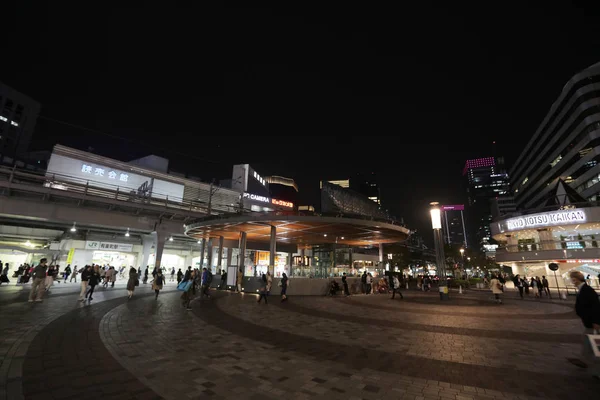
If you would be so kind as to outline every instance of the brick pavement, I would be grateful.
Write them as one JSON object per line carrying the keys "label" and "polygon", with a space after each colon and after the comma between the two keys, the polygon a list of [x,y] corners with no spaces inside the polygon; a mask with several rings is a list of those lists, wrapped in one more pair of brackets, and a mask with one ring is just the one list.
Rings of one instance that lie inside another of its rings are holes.
{"label": "brick pavement", "polygon": [[[517,302],[499,308],[486,305],[486,297],[473,295],[454,304],[441,305],[427,294],[409,292],[410,301],[391,302],[383,296],[356,296],[345,300],[317,297],[297,297],[282,305],[273,297],[270,306],[256,305],[255,296],[215,293],[214,300],[194,301],[192,313],[181,308],[178,293],[163,293],[157,302],[150,296],[138,296],[132,301],[125,301],[123,290],[97,295],[101,301],[85,307],[73,301],[76,294],[51,297],[42,304],[14,303],[2,307],[3,312],[10,309],[10,318],[0,320],[3,336],[0,372],[0,390],[0,399],[18,399],[18,385],[25,399],[111,398],[220,399],[442,399],[562,399],[595,398],[600,385],[566,362],[565,358],[580,350],[574,333],[580,331],[579,321],[568,316],[564,305],[539,302]],[[523,319],[522,315],[544,315],[540,318]]]}
{"label": "brick pavement", "polygon": [[[113,355],[131,371],[145,371],[146,375],[139,379],[165,398],[275,398],[285,394],[285,398],[352,398],[367,399],[390,398],[480,399],[541,398],[590,398],[600,386],[562,359],[556,360],[558,348],[560,357],[578,349],[577,345],[554,342],[550,346],[506,338],[496,340],[505,346],[499,351],[492,339],[451,335],[443,341],[427,337],[419,345],[435,349],[431,343],[442,343],[450,350],[456,346],[465,352],[464,343],[475,343],[463,356],[474,360],[435,360],[427,351],[412,353],[401,342],[407,339],[393,329],[387,330],[357,322],[352,326],[341,326],[335,321],[313,316],[311,322],[285,304],[256,305],[254,296],[241,296],[219,293],[214,301],[193,302],[194,314],[202,323],[181,309],[176,298],[149,313],[144,311],[142,301],[135,306],[139,309],[127,310],[122,306],[111,311],[103,319],[102,338]],[[332,299],[310,297],[292,299],[298,302],[317,305]],[[169,351],[150,352],[158,343],[167,347]],[[483,362],[476,364],[477,352],[483,352]],[[373,334],[366,339],[360,336],[361,331]],[[493,366],[494,354],[502,361]],[[143,332],[137,327],[144,324]]]}

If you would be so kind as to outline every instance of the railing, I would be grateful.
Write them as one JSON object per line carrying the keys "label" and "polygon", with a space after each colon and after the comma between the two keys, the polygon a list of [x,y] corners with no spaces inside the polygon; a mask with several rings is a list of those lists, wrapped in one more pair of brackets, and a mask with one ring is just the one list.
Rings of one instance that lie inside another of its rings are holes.
{"label": "railing", "polygon": [[510,245],[506,244],[500,245],[497,250],[509,252],[537,252],[547,250],[572,250],[593,249],[600,248],[600,237],[597,239],[587,238],[559,241],[543,241],[532,243],[525,243]]}
{"label": "railing", "polygon": [[[199,201],[193,201],[152,191],[148,194],[138,192],[130,187],[125,187],[117,185],[92,182],[66,175],[56,174],[49,176],[33,173],[29,171],[25,172],[14,168],[0,167],[0,188],[4,188],[7,194],[13,191],[28,191],[57,196],[73,197],[71,195],[83,196],[84,199],[106,199],[124,203],[142,208],[157,208],[175,212],[185,211],[189,213],[207,214],[209,208],[210,196],[208,196],[209,202]],[[211,212],[226,211],[234,209],[229,205],[215,203],[210,205]],[[0,190],[0,194],[5,191]]]}

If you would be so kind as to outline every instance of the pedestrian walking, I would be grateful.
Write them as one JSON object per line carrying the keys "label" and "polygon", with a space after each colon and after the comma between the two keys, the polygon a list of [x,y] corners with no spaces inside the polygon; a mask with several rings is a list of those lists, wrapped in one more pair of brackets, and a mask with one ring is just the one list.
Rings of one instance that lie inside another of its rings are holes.
{"label": "pedestrian walking", "polygon": [[52,286],[54,282],[54,275],[56,272],[55,266],[51,264],[47,271],[45,281],[45,290],[48,291]]}
{"label": "pedestrian walking", "polygon": [[261,286],[259,290],[259,297],[257,301],[259,303],[261,303],[261,301],[264,297],[265,303],[266,304],[268,304],[267,295],[267,278],[265,274],[263,274],[261,278]]}
{"label": "pedestrian walking", "polygon": [[181,269],[180,267],[177,273],[177,281],[178,285],[180,284],[184,276],[183,271],[182,273]]}
{"label": "pedestrian walking", "polygon": [[100,271],[99,266],[96,266],[90,270],[90,274],[88,280],[88,290],[85,297],[90,301],[94,300],[93,299],[93,294],[95,287],[99,284],[102,279],[100,273]]}
{"label": "pedestrian walking", "polygon": [[219,287],[220,290],[225,290],[227,287],[227,273],[225,270],[221,270],[221,279]]}
{"label": "pedestrian walking", "polygon": [[281,302],[287,301],[287,291],[289,280],[285,272],[282,275],[282,276],[281,280],[279,284],[281,288]]}
{"label": "pedestrian walking", "polygon": [[[3,283],[8,283],[11,281],[8,279],[9,269],[9,263],[6,263],[3,268],[0,275],[0,285]],[[2,263],[0,260],[0,268],[2,267]]]}
{"label": "pedestrian walking", "polygon": [[493,275],[491,280],[490,283],[490,287],[495,298],[496,303],[501,304],[502,304],[502,301],[501,296],[503,293],[503,286],[499,278],[495,275]]}
{"label": "pedestrian walking", "polygon": [[45,287],[44,283],[45,283],[47,264],[47,258],[42,258],[37,266],[33,269],[32,276],[33,277],[32,286],[29,297],[29,302],[42,302]]}
{"label": "pedestrian walking", "polygon": [[367,273],[366,269],[363,273],[363,274],[361,277],[361,285],[362,293],[364,294],[368,294],[367,291]]}
{"label": "pedestrian walking", "polygon": [[[183,306],[189,311],[193,310],[191,307],[191,302],[195,296],[196,292],[196,286],[194,282],[197,278],[195,270],[187,270],[182,283],[192,281],[187,290],[183,292],[181,297]],[[203,269],[206,270],[206,268]]]}
{"label": "pedestrian walking", "polygon": [[175,273],[176,275],[175,267],[172,267],[171,273],[170,276],[170,282],[173,282],[175,279]]}
{"label": "pedestrian walking", "polygon": [[74,279],[76,284],[77,282],[77,274],[81,273],[80,272],[77,266],[74,266],[73,271],[71,275],[70,281],[68,282],[72,282]]}
{"label": "pedestrian walking", "polygon": [[523,280],[519,277],[521,276],[517,274],[513,280],[515,288],[517,288],[521,299],[524,299],[524,285]]}
{"label": "pedestrian walking", "polygon": [[129,278],[127,283],[128,299],[132,299],[135,289],[135,287],[139,285],[139,272],[134,269],[136,268],[132,267],[131,267],[129,271]]}
{"label": "pedestrian walking", "polygon": [[237,285],[237,291],[240,293],[242,293],[242,287],[244,274],[243,269],[241,266],[237,272],[237,277],[236,281]]}
{"label": "pedestrian walking", "polygon": [[581,319],[584,326],[582,356],[587,362],[576,359],[570,359],[571,362],[579,367],[588,369],[589,373],[597,379],[600,379],[600,360],[594,356],[587,335],[596,333],[600,333],[600,302],[597,292],[590,286],[586,282],[582,273],[578,271],[572,271],[570,274],[571,281],[578,289],[575,308],[576,314]]}
{"label": "pedestrian walking", "polygon": [[68,264],[64,271],[63,276],[64,283],[66,283],[68,279],[72,272],[72,270],[70,264]]}
{"label": "pedestrian walking", "polygon": [[397,276],[393,275],[389,277],[389,285],[391,292],[392,290],[392,295],[391,299],[395,299],[395,296],[397,292],[401,298],[399,299],[403,299],[403,295],[400,291],[400,282]]}
{"label": "pedestrian walking", "polygon": [[157,299],[160,291],[161,290],[163,289],[164,279],[164,277],[161,270],[158,270],[155,278],[152,284],[152,287],[155,292],[155,299]]}
{"label": "pedestrian walking", "polygon": [[372,273],[368,273],[366,277],[366,291],[367,295],[371,294],[372,290],[372,286],[373,278],[371,274]]}
{"label": "pedestrian walking", "polygon": [[85,301],[85,297],[87,293],[88,286],[88,282],[91,275],[92,266],[88,265],[86,265],[81,272],[81,287],[79,301]]}
{"label": "pedestrian walking", "polygon": [[542,284],[543,292],[550,298],[551,298],[551,294],[549,288],[549,283],[545,276],[542,276]]}

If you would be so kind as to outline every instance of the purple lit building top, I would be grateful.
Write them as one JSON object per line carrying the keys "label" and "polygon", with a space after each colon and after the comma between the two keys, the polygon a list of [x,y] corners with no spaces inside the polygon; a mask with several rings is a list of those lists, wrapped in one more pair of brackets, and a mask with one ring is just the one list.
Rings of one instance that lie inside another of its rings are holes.
{"label": "purple lit building top", "polygon": [[487,158],[482,158],[467,160],[465,164],[465,166],[463,170],[463,175],[465,175],[469,169],[472,169],[484,167],[491,167],[495,165],[495,158],[493,157],[485,157]]}

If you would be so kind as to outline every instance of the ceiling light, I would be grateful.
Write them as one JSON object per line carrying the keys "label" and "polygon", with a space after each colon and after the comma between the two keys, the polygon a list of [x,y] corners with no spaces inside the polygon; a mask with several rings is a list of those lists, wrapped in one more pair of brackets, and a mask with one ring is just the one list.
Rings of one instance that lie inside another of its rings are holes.
{"label": "ceiling light", "polygon": [[341,240],[344,240],[345,238],[346,237],[341,237]]}
{"label": "ceiling light", "polygon": [[197,243],[200,244],[201,244],[201,240],[198,240]]}
{"label": "ceiling light", "polygon": [[75,232],[77,231],[76,226],[76,222],[74,222],[72,228],[70,230],[71,232]]}
{"label": "ceiling light", "polygon": [[170,235],[169,241],[173,241],[175,239],[171,236]]}
{"label": "ceiling light", "polygon": [[324,237],[327,237],[327,234],[324,234]]}
{"label": "ceiling light", "polygon": [[125,234],[125,237],[129,237],[130,235],[129,228],[127,228],[127,230]]}

